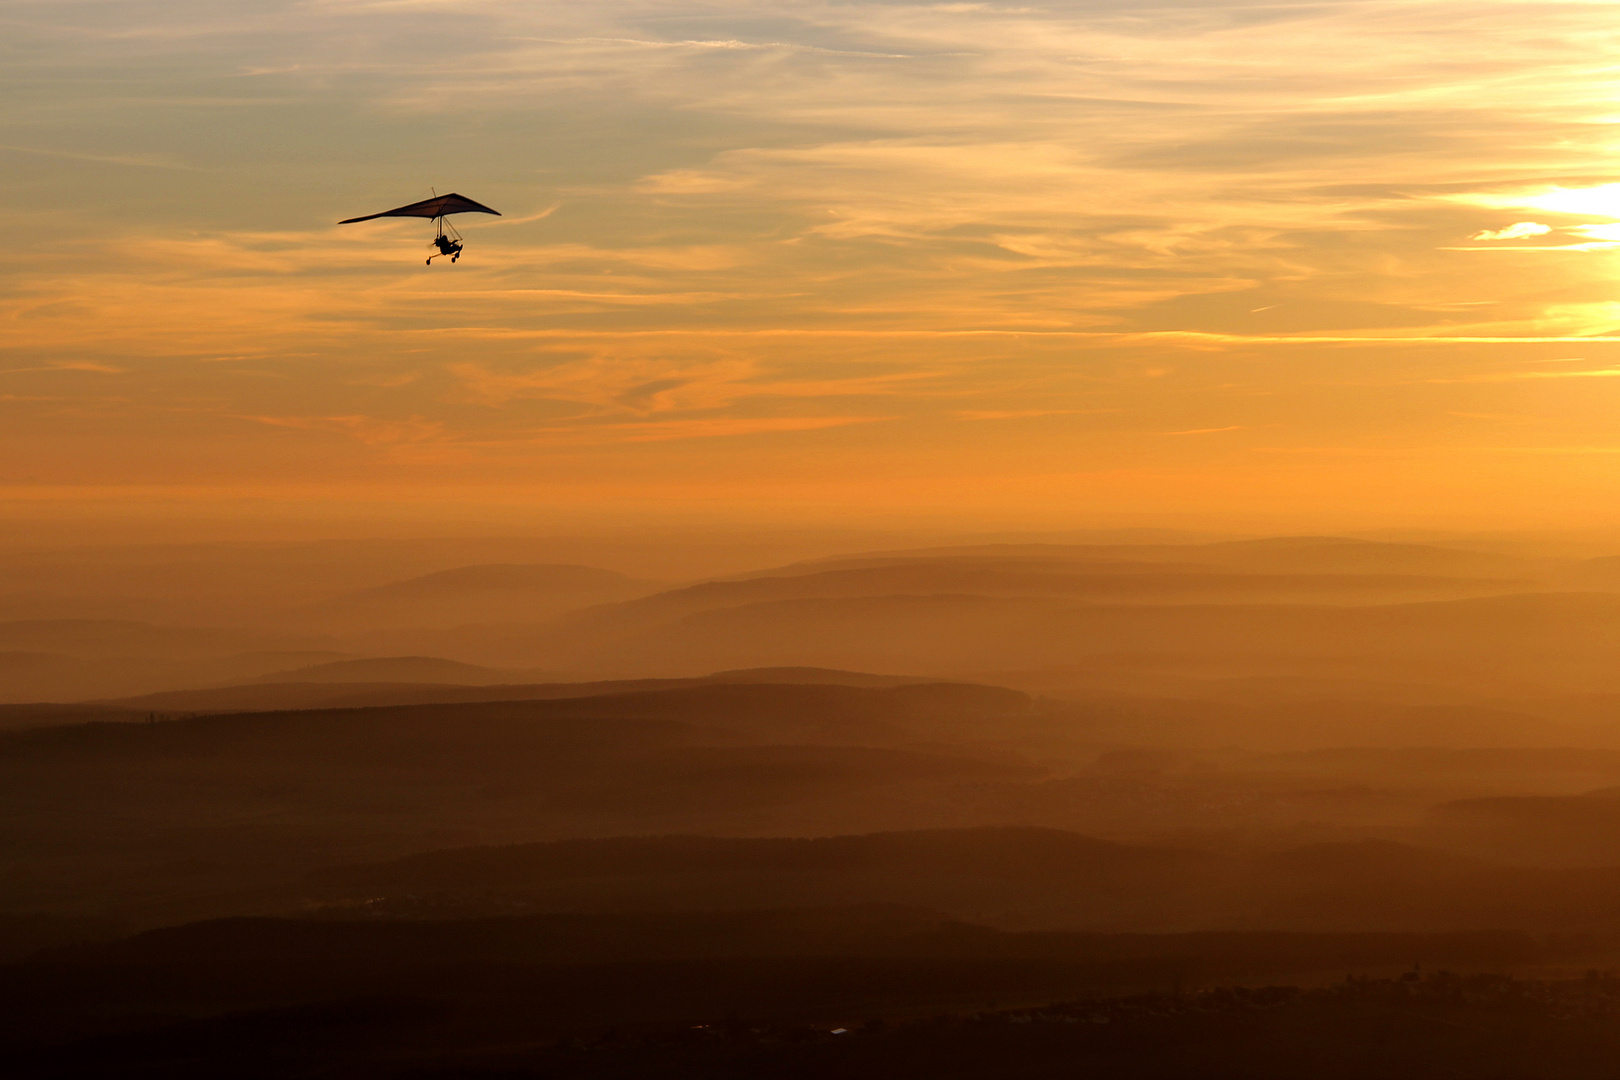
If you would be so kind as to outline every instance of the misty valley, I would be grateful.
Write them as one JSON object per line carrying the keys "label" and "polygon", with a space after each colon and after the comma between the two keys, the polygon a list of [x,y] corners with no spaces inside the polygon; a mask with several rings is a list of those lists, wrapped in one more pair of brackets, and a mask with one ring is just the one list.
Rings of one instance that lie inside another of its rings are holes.
{"label": "misty valley", "polygon": [[0,1055],[27,1076],[451,1078],[736,1077],[1612,1077],[1620,1023],[1620,553],[1483,536],[1228,538],[1147,532],[863,545],[846,537],[551,538],[40,546],[0,554]]}

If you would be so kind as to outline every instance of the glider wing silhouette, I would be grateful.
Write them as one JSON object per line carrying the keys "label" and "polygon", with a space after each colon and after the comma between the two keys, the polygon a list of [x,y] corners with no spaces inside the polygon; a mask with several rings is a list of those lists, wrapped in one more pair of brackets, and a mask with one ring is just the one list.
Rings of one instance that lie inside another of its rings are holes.
{"label": "glider wing silhouette", "polygon": [[432,259],[444,255],[450,256],[452,262],[458,261],[463,248],[462,239],[453,226],[447,225],[446,215],[470,212],[478,212],[501,216],[498,211],[456,193],[450,193],[442,196],[435,194],[432,198],[379,213],[343,220],[338,224],[347,224],[387,217],[413,217],[431,219],[437,223],[437,233],[432,243],[438,250],[439,255],[429,256],[427,263],[431,266]]}
{"label": "glider wing silhouette", "polygon": [[450,214],[469,212],[478,212],[501,216],[498,212],[482,204],[455,193],[451,193],[382,212],[343,220],[340,224],[354,223],[385,217],[416,217],[434,219]]}

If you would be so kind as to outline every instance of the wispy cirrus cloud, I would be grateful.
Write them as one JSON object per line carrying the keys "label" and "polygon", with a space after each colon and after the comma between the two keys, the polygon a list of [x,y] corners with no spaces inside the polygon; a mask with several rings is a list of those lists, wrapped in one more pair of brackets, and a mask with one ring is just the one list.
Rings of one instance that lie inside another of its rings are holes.
{"label": "wispy cirrus cloud", "polygon": [[[454,470],[467,453],[525,476],[555,445],[585,474],[622,467],[600,447],[632,447],[649,475],[696,466],[655,446],[732,433],[838,448],[878,446],[919,473],[988,460],[1013,473],[1066,457],[1220,478],[1272,475],[1233,456],[1339,424],[1349,444],[1410,430],[1414,447],[1454,439],[1448,416],[1536,431],[1595,424],[1620,325],[1606,286],[1620,232],[1620,181],[1606,173],[1620,50],[1593,3],[1379,2],[1029,5],[638,0],[585,5],[478,0],[239,0],[236,4],[64,1],[10,6],[15,61],[1,73],[7,196],[43,223],[29,263],[0,269],[0,343],[19,383],[116,368],[122,398],[96,397],[99,429],[136,431],[122,460],[86,451],[85,477],[116,473],[164,438],[239,437],[243,476],[271,473],[306,439],[310,460],[363,479],[375,460]],[[423,267],[429,228],[418,221],[336,227],[338,218],[423,197],[431,186],[461,190],[507,213],[465,225],[469,251],[456,267]],[[1591,352],[1582,371],[1546,371],[1541,353]],[[1106,444],[1107,431],[1195,436]],[[1073,423],[972,423],[1085,416]],[[877,483],[851,463],[848,484]]]}

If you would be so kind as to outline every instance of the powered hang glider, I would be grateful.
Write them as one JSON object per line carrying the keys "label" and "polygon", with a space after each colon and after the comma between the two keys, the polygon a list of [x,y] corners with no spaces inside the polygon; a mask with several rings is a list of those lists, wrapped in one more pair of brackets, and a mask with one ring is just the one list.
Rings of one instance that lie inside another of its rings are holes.
{"label": "powered hang glider", "polygon": [[379,213],[343,220],[338,224],[349,224],[387,217],[412,217],[433,219],[437,227],[437,233],[431,244],[439,249],[437,255],[430,255],[426,261],[429,266],[433,258],[448,254],[453,262],[457,261],[463,248],[462,238],[457,230],[445,218],[451,214],[477,212],[501,216],[499,212],[456,193],[450,193]]}

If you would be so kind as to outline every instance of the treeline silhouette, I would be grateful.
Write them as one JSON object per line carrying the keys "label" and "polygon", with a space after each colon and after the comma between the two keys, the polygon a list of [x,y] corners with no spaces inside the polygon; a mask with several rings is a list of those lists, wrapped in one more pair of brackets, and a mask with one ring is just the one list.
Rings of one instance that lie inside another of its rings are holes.
{"label": "treeline silhouette", "polygon": [[[313,962],[121,965],[84,958],[0,969],[7,1059],[20,1076],[70,1078],[97,1076],[434,1078],[843,1077],[944,1076],[1192,1078],[1511,1077],[1545,1080],[1610,1076],[1620,1037],[1620,979],[1594,971],[1578,979],[1519,979],[1509,975],[1389,970],[1298,985],[1269,983],[1183,990],[1176,961],[1202,954],[1202,942],[1159,942],[1160,958],[1132,963],[905,961],[856,957],[545,966],[506,962],[372,965],[351,956]],[[1446,954],[1467,961],[1505,958],[1502,942],[1411,938],[1357,943],[1343,939],[1271,940],[1260,934],[1241,949],[1256,963],[1279,946],[1288,961]],[[1199,973],[1220,978],[1222,964],[1205,962]]]}

